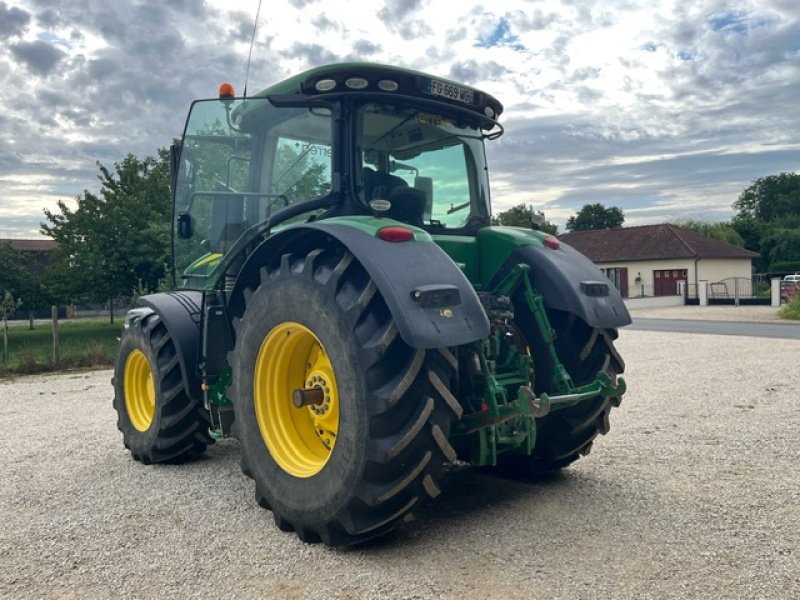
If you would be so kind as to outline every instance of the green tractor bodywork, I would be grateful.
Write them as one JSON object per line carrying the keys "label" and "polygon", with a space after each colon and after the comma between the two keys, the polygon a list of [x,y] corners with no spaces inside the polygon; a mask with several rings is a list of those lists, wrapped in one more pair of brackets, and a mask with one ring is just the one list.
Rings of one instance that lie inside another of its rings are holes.
{"label": "green tractor bodywork", "polygon": [[[395,397],[420,388],[452,412],[452,422],[431,420],[431,449],[420,464],[426,464],[432,452],[484,466],[499,465],[504,454],[531,461],[545,470],[559,468],[587,452],[595,435],[607,430],[607,413],[625,391],[621,360],[610,344],[618,327],[631,322],[618,293],[590,262],[554,238],[534,229],[491,226],[488,178],[483,143],[503,133],[497,119],[503,106],[487,93],[417,72],[382,65],[344,64],[315,68],[246,99],[228,97],[194,102],[181,145],[172,149],[176,292],[144,296],[126,320],[126,329],[139,327],[154,351],[146,352],[156,384],[154,422],[170,420],[171,409],[159,416],[159,396],[174,378],[168,367],[177,361],[186,407],[200,402],[208,432],[194,433],[187,456],[245,426],[236,403],[243,387],[237,341],[248,318],[250,297],[273,279],[290,281],[308,271],[310,279],[336,281],[348,268],[355,283],[333,284],[337,295],[345,285],[364,285],[361,297],[378,292],[386,306],[364,320],[391,318],[410,359],[409,375],[398,383]],[[275,507],[275,491],[262,493],[281,527],[334,544],[356,541],[381,532],[407,512],[413,500],[376,524],[360,528],[352,508],[326,525]],[[311,387],[294,391],[295,406],[320,412],[325,405]],[[431,412],[430,400],[404,434],[391,437],[397,455]],[[438,494],[427,470],[420,467],[401,478],[404,484],[417,477],[428,495]],[[137,459],[156,462],[166,459],[142,442],[142,450],[131,449]],[[324,347],[320,364],[336,366],[342,360]],[[271,424],[255,410],[267,447]],[[430,377],[413,380],[424,358]],[[262,348],[284,348],[268,334]],[[568,432],[566,423],[577,418],[588,423]],[[391,398],[376,405],[402,412]],[[274,454],[289,465],[292,449]],[[314,331],[302,325],[307,340],[319,342]],[[392,489],[372,501],[391,503]],[[122,354],[117,376],[128,381]],[[159,345],[175,345],[165,360]],[[569,419],[553,420],[559,411],[571,411]],[[159,341],[162,323],[170,342]],[[562,449],[563,436],[576,437]],[[325,459],[313,468],[324,472]],[[337,452],[326,438],[327,452]],[[302,295],[287,301],[304,303]],[[291,443],[305,443],[301,434]]]}

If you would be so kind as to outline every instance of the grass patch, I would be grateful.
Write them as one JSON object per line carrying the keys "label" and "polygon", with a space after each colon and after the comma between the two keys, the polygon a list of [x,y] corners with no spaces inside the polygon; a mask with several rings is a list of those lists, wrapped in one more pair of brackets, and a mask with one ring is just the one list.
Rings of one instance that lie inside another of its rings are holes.
{"label": "grass patch", "polygon": [[122,324],[121,320],[112,325],[106,321],[88,320],[71,320],[59,322],[59,334],[61,358],[57,365],[52,363],[52,325],[39,324],[33,331],[26,326],[11,326],[8,331],[9,345],[9,359],[8,368],[4,369],[2,363],[2,344],[0,340],[0,375],[23,374],[57,370],[74,367],[112,366],[118,338],[121,334]]}
{"label": "grass patch", "polygon": [[800,320],[800,292],[797,292],[792,299],[779,310],[778,315],[780,318],[788,320]]}

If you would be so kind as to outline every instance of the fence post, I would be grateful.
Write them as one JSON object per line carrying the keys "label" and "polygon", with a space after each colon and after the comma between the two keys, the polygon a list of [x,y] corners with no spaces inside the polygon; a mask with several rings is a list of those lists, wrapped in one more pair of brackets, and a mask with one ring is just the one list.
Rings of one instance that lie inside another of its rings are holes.
{"label": "fence post", "polygon": [[60,357],[59,329],[58,318],[58,307],[54,305],[51,308],[51,313],[53,337],[53,350],[52,359],[54,364],[58,364]]}
{"label": "fence post", "polygon": [[700,306],[708,306],[708,280],[700,280],[698,283],[698,297]]}
{"label": "fence post", "polygon": [[734,294],[735,306],[739,306],[739,288],[738,281],[739,283],[739,279],[738,277],[734,279]]}
{"label": "fence post", "polygon": [[3,318],[3,367],[5,371],[8,367],[8,327],[6,315],[4,313]]}
{"label": "fence post", "polygon": [[781,278],[771,278],[771,307],[779,307],[781,304]]}

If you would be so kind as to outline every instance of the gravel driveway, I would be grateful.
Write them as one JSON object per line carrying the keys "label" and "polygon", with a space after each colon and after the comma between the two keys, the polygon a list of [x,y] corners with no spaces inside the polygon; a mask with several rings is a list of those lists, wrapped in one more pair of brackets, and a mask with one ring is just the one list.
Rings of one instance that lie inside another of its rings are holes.
{"label": "gravel driveway", "polygon": [[550,481],[527,482],[498,479],[464,466],[449,470],[439,498],[391,536],[357,549],[334,550],[305,544],[273,527],[271,514],[254,505],[252,483],[239,472],[237,443],[229,440],[211,447],[207,458],[185,466],[144,466],[131,460],[121,443],[111,404],[110,371],[32,377],[0,382],[0,458],[2,466],[0,550],[0,597],[76,597],[415,598],[800,598],[800,345],[798,341],[623,331],[618,345],[627,362],[628,395],[612,416],[612,433],[596,443],[592,454]]}

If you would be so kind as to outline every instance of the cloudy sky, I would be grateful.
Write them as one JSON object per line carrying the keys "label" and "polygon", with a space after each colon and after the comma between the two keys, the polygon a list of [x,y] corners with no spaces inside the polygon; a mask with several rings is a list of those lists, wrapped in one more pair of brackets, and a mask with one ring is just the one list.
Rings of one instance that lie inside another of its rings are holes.
{"label": "cloudy sky", "polygon": [[[800,8],[796,0],[545,0],[541,1],[405,0],[366,3],[341,0],[268,0],[263,4],[248,87],[252,92],[309,67],[342,60],[361,60],[395,64],[459,80],[492,93],[505,104],[505,135],[488,146],[495,211],[520,202],[531,203],[560,225],[584,204],[594,201],[623,208],[628,226],[687,218],[719,220],[732,216],[731,204],[754,178],[800,169]],[[97,160],[109,166],[131,152],[142,158],[180,134],[190,100],[214,96],[221,81],[243,89],[247,54],[258,0],[0,0],[0,237],[36,237],[44,208],[54,208],[58,199],[70,202],[85,189],[97,190]]]}

